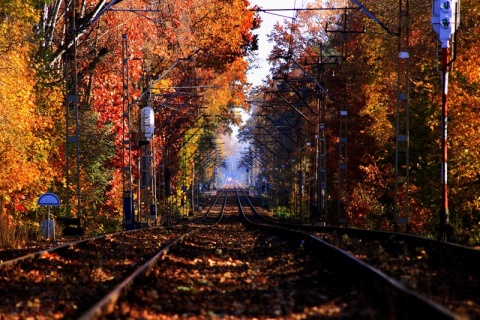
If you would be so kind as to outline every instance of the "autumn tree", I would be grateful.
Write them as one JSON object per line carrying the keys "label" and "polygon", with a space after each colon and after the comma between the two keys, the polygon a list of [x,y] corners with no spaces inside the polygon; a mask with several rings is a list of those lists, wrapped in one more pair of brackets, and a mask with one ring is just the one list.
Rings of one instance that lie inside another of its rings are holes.
{"label": "autumn tree", "polygon": [[[169,158],[172,180],[178,184],[180,153],[182,144],[188,150],[195,150],[202,139],[186,139],[202,126],[199,137],[229,131],[229,124],[240,122],[235,108],[246,108],[245,97],[247,64],[244,59],[257,41],[250,31],[259,25],[254,13],[248,10],[248,1],[210,1],[204,0],[155,2],[138,0],[120,0],[116,1],[92,0],[74,2],[58,0],[49,1],[33,0],[29,1],[1,1],[0,62],[0,132],[1,167],[0,172],[0,213],[7,216],[5,228],[34,219],[33,208],[38,195],[48,190],[63,196],[65,191],[65,133],[64,78],[65,58],[72,59],[72,47],[76,50],[78,90],[81,198],[88,230],[104,231],[118,228],[121,220],[122,124],[122,36],[127,35],[129,48],[128,55],[129,102],[132,106],[132,139],[135,143],[133,155],[138,157],[139,109],[149,102],[154,107],[159,125],[154,142],[159,159]],[[73,35],[65,36],[66,6],[75,11]],[[163,92],[152,92],[150,87],[161,75],[168,84]],[[164,98],[178,88],[185,93],[168,102]],[[32,215],[26,219],[19,219],[21,215]],[[178,61],[178,68],[168,69]]]}
{"label": "autumn tree", "polygon": [[[441,67],[438,60],[438,44],[430,22],[430,16],[421,4],[410,6],[409,16],[410,98],[410,168],[411,188],[410,221],[414,231],[433,234],[438,224],[438,213],[440,209],[440,142],[441,135],[440,128],[441,97],[440,74]],[[392,118],[394,111],[396,71],[392,66],[397,53],[393,50],[392,37],[367,32],[361,46],[365,51],[371,74],[364,88],[368,94],[368,100],[363,110],[373,121],[367,129],[368,134],[372,135],[379,144],[375,151],[377,155],[377,162],[381,167],[393,162],[394,150],[391,145],[394,125]],[[456,148],[471,140],[465,130],[455,130],[467,123],[466,128],[473,124],[471,116],[465,122],[456,116],[456,112],[462,110],[462,104],[457,98],[457,92],[461,91],[463,84],[455,79],[462,74],[460,64],[455,63],[456,67],[451,74],[449,96],[452,113],[449,120],[449,140],[450,144],[449,175],[456,178],[449,178],[452,205],[451,210],[452,221],[457,227],[462,224],[462,216],[467,221],[475,220],[471,208],[465,211],[459,207],[465,208],[464,203],[472,204],[471,200],[466,200],[464,192],[459,192],[465,178],[469,173],[459,173],[467,162],[475,163],[475,157],[470,157],[468,161],[457,162],[457,155],[464,153]],[[381,5],[366,1],[365,6],[372,9],[394,31],[396,24],[391,8],[394,4],[385,3]],[[469,21],[472,13],[471,3],[462,3],[462,16]],[[384,171],[382,181],[388,181],[389,171]],[[458,33],[460,43],[465,35],[460,28]],[[375,26],[372,21],[367,20],[367,29]],[[458,58],[463,56],[460,50]],[[386,184],[387,189],[392,184]],[[459,228],[457,232],[462,232]]]}
{"label": "autumn tree", "polygon": [[49,99],[54,103],[57,92],[54,86],[50,88],[50,97],[43,96],[39,91],[36,58],[36,47],[37,41],[33,32],[33,27],[38,20],[37,2],[33,1],[1,1],[0,62],[0,205],[2,244],[13,244],[12,239],[19,230],[28,230],[23,227],[35,221],[28,219],[27,213],[32,211],[39,195],[47,190],[55,174],[51,162],[50,153],[54,147],[56,139],[51,133],[55,131],[55,116],[41,104]]}
{"label": "autumn tree", "polygon": [[[80,11],[77,22],[79,31],[78,48],[79,66],[78,70],[79,92],[82,115],[81,149],[86,150],[96,134],[116,135],[115,144],[117,150],[121,150],[122,86],[120,67],[122,34],[128,36],[129,56],[130,101],[134,103],[132,113],[138,112],[143,105],[150,104],[156,111],[159,124],[157,138],[154,143],[159,149],[170,150],[169,156],[172,172],[178,172],[178,147],[187,139],[176,136],[180,132],[187,132],[205,108],[205,114],[217,114],[226,124],[217,123],[222,130],[228,129],[227,123],[239,121],[232,109],[238,107],[245,107],[243,93],[246,82],[244,71],[247,67],[243,59],[255,39],[250,32],[253,27],[253,13],[247,10],[248,1],[227,2],[199,1],[178,2],[172,1],[152,4],[141,1],[121,1],[100,16],[96,15],[106,4],[91,1]],[[83,187],[92,190],[91,195],[102,189],[96,182],[103,180],[108,185],[103,196],[94,201],[105,201],[107,197],[121,198],[118,186],[120,182],[121,153],[105,158],[105,153],[93,153],[83,152],[81,156]],[[178,63],[164,79],[171,85],[162,92],[150,92],[150,85],[169,68]],[[85,198],[83,202],[89,217],[102,216],[97,205]],[[54,40],[51,48],[53,62],[63,49]],[[110,202],[117,207],[104,208],[100,211],[112,214],[119,211],[119,202]],[[172,87],[187,92],[179,94],[170,101]],[[86,128],[93,128],[91,122],[94,118],[99,132],[87,132]],[[134,10],[145,8],[153,10],[142,16]],[[103,179],[90,175],[91,171],[102,172]],[[132,129],[135,135],[139,130],[137,121]],[[144,99],[136,100],[142,93]],[[172,181],[179,181],[175,174]],[[196,140],[191,140],[193,149]],[[162,161],[163,153],[157,156]],[[203,98],[192,98],[192,94]],[[168,125],[162,119],[168,119]],[[162,132],[169,135],[162,137]],[[198,89],[192,91],[189,87]]]}
{"label": "autumn tree", "polygon": [[[397,74],[398,40],[398,2],[389,1],[380,3],[366,0],[361,4],[379,19],[375,22],[361,10],[347,10],[341,2],[332,1],[312,4],[312,7],[330,7],[330,10],[300,12],[294,21],[287,20],[276,26],[270,38],[275,43],[270,58],[272,66],[270,80],[260,90],[266,93],[272,92],[278,96],[283,90],[291,95],[282,97],[293,104],[292,96],[298,97],[293,89],[307,94],[298,111],[307,113],[311,102],[312,93],[305,84],[302,92],[299,85],[284,80],[295,79],[297,66],[284,57],[295,59],[309,74],[316,75],[312,60],[330,62],[323,67],[326,76],[323,80],[331,98],[328,102],[327,121],[327,168],[329,184],[336,184],[338,168],[338,118],[336,114],[340,103],[348,104],[348,212],[352,224],[361,227],[392,229],[394,204],[395,122]],[[440,68],[436,38],[430,22],[430,3],[410,3],[408,15],[409,23],[410,93],[409,97],[410,115],[410,225],[413,232],[433,234],[437,228],[440,197],[440,115],[441,105]],[[456,59],[449,83],[449,102],[451,110],[449,122],[449,160],[451,221],[460,233],[473,228],[478,220],[477,164],[478,158],[474,146],[478,124],[475,116],[477,72],[471,70],[476,56],[472,51],[477,40],[475,32],[464,32],[465,28],[476,30],[474,2],[462,2],[462,25],[458,31]],[[276,109],[258,107],[272,119],[279,117],[285,112],[278,101],[272,104]],[[331,187],[329,195],[335,202],[337,197],[335,187]],[[295,129],[300,135],[309,135],[304,127]],[[265,120],[254,120],[259,125],[265,125]],[[255,128],[249,128],[249,135],[255,135]],[[329,61],[327,57],[338,57]]]}

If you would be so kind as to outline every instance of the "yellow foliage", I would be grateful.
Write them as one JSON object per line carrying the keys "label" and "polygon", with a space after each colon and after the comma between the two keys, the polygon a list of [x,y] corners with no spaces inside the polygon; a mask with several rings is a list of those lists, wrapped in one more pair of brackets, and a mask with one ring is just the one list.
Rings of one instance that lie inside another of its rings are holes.
{"label": "yellow foliage", "polygon": [[3,206],[8,205],[9,199],[12,199],[14,194],[21,192],[25,194],[45,185],[45,180],[49,176],[45,142],[38,138],[35,133],[40,128],[42,123],[37,116],[35,101],[35,73],[32,67],[32,61],[31,56],[32,44],[27,40],[32,37],[32,24],[35,12],[33,8],[21,1],[10,1],[3,9],[6,15],[0,24],[0,71],[0,192],[3,196]]}
{"label": "yellow foliage", "polygon": [[172,91],[172,80],[167,78],[166,79],[162,79],[154,83],[151,90],[152,94],[158,94],[167,92]]}
{"label": "yellow foliage", "polygon": [[247,69],[247,62],[242,59],[236,59],[234,62],[228,65],[225,71],[212,80],[210,88],[204,93],[204,99],[208,114],[214,114],[227,117],[230,113],[231,107],[242,108],[247,108],[247,104],[245,102],[245,90],[247,89],[246,84],[245,70]]}

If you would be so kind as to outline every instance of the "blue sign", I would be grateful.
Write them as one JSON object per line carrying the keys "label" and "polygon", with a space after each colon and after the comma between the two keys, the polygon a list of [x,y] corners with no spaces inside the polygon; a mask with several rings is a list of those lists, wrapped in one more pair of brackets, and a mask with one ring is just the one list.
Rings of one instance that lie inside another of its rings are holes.
{"label": "blue sign", "polygon": [[60,201],[57,195],[53,193],[44,193],[44,194],[40,196],[37,202],[37,205],[40,206],[60,206]]}

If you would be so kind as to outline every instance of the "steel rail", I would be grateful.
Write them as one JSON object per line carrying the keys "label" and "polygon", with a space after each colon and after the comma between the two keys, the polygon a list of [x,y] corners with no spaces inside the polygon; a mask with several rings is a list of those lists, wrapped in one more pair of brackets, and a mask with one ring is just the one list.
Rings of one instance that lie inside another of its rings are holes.
{"label": "steel rail", "polygon": [[[71,248],[79,246],[86,243],[95,241],[103,239],[107,237],[114,237],[118,235],[132,233],[136,232],[144,229],[136,229],[130,230],[117,232],[93,237],[87,237],[83,239],[64,244],[47,249],[41,250],[11,259],[4,261],[0,262],[0,269],[6,268],[11,268],[21,263],[32,261],[32,260],[42,258],[50,254]],[[187,222],[186,224],[198,222],[204,220],[208,215],[213,207],[217,202],[221,194],[222,190],[217,197],[210,208],[206,212],[202,217]],[[161,228],[164,226],[156,227],[157,228]]]}
{"label": "steel rail", "polygon": [[321,226],[302,224],[293,224],[278,221],[258,212],[242,188],[239,188],[246,198],[250,206],[252,206],[255,213],[265,222],[290,229],[300,230],[309,233],[331,233],[341,235],[346,235],[351,238],[360,238],[368,240],[376,240],[380,241],[391,240],[402,241],[412,243],[418,246],[428,246],[432,245],[437,247],[441,252],[453,252],[466,263],[475,267],[480,267],[480,251],[471,247],[466,246],[450,242],[441,241],[436,239],[423,237],[418,235],[406,233],[364,229],[333,226]]}
{"label": "steel rail", "polygon": [[0,263],[0,269],[5,268],[10,268],[19,264],[25,262],[31,261],[35,259],[42,258],[49,254],[63,250],[83,244],[92,241],[94,241],[105,238],[107,236],[113,236],[117,234],[125,233],[135,231],[134,229],[129,231],[123,231],[116,233],[94,237],[82,239],[74,242],[68,243],[58,246],[43,250],[38,251],[12,259],[5,261]]}
{"label": "steel rail", "polygon": [[[263,230],[288,237],[305,241],[305,245],[309,247],[316,252],[321,252],[328,256],[339,260],[342,269],[347,270],[353,281],[358,281],[357,285],[360,287],[363,292],[372,295],[376,298],[384,300],[388,305],[390,309],[390,313],[394,314],[395,318],[404,319],[460,319],[460,317],[441,305],[416,292],[409,289],[399,282],[386,274],[347,252],[313,235],[302,230],[295,230],[282,226],[271,224],[262,224],[256,223],[246,217],[242,208],[238,188],[235,188],[239,208],[244,218],[250,223]],[[245,194],[242,189],[244,197],[248,199],[249,206],[256,214],[261,216]]]}
{"label": "steel rail", "polygon": [[[221,211],[216,222],[209,226],[200,227],[192,230],[173,240],[167,244],[151,258],[127,277],[111,291],[77,319],[82,320],[100,319],[113,312],[116,305],[121,296],[127,293],[133,285],[141,276],[148,275],[156,265],[158,261],[166,256],[170,250],[195,234],[205,230],[220,222],[223,219],[224,211],[228,197],[228,189],[225,195],[225,199],[222,205]],[[220,193],[214,202],[216,204],[222,193]],[[207,213],[204,218],[208,217]],[[213,205],[208,212],[213,208]]]}

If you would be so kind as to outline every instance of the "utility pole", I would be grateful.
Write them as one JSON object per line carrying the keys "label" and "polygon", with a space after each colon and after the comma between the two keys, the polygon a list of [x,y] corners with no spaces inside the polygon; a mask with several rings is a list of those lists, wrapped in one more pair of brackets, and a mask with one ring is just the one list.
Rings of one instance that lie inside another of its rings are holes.
{"label": "utility pole", "polygon": [[366,30],[348,30],[348,8],[344,8],[344,18],[341,30],[333,29],[328,29],[328,24],[324,31],[332,33],[340,33],[342,38],[341,59],[340,65],[341,73],[341,84],[344,94],[338,99],[339,113],[339,125],[338,168],[338,196],[337,223],[340,225],[348,225],[348,213],[346,210],[348,198],[348,113],[349,109],[348,100],[348,88],[345,75],[346,71],[348,39],[349,34],[361,34],[366,32]]}
{"label": "utility pole", "polygon": [[75,12],[76,6],[76,0],[65,3],[65,45],[66,45],[64,57],[66,86],[65,87],[66,131],[65,161],[66,183],[66,217],[69,221],[71,217],[71,197],[75,194],[77,202],[76,215],[80,222],[82,218],[81,204],[80,183],[80,164],[79,155],[80,151],[79,138],[79,121],[78,98],[77,67],[77,43],[76,16]]}
{"label": "utility pole", "polygon": [[399,0],[398,24],[397,45],[398,45],[397,68],[396,111],[395,154],[395,188],[394,211],[394,228],[397,229],[398,225],[405,225],[408,232],[409,228],[409,222],[408,218],[409,210],[409,151],[409,57],[409,0]]}
{"label": "utility pole", "polygon": [[122,41],[122,103],[123,107],[122,126],[122,131],[123,137],[122,142],[123,146],[123,162],[122,175],[123,197],[123,228],[126,230],[130,230],[134,228],[134,213],[133,190],[132,163],[132,150],[131,119],[130,114],[131,108],[129,90],[128,46],[128,38],[126,34],[122,34]]}

